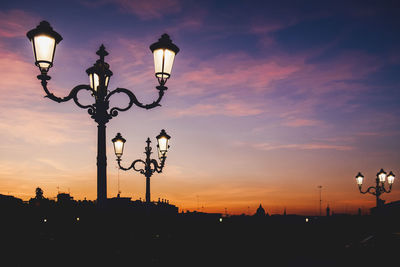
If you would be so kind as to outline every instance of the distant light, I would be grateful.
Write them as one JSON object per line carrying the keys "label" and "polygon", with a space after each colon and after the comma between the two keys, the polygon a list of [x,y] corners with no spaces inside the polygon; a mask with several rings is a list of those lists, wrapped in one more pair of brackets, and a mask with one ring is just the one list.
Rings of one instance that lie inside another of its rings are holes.
{"label": "distant light", "polygon": [[42,220],[46,223],[47,221],[47,219]]}
{"label": "distant light", "polygon": [[304,220],[307,222],[309,222],[309,219],[307,218]]}
{"label": "distant light", "polygon": [[219,222],[222,222],[224,220],[221,218],[219,218]]}
{"label": "distant light", "polygon": [[76,220],[79,221],[80,219],[81,218],[77,217]]}

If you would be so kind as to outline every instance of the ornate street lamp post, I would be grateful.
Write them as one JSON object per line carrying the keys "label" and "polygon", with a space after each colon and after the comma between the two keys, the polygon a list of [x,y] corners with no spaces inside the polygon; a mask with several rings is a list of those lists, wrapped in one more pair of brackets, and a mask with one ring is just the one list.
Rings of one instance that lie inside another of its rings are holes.
{"label": "ornate street lamp post", "polygon": [[[134,104],[141,108],[150,109],[158,106],[165,92],[168,88],[165,85],[170,76],[175,55],[179,52],[179,48],[172,42],[167,34],[163,34],[158,41],[149,47],[152,52],[154,57],[155,71],[155,75],[160,85],[155,87],[158,91],[158,99],[152,103],[145,105],[138,101],[136,97],[130,90],[122,88],[117,88],[112,91],[107,90],[110,78],[112,74],[108,64],[103,60],[108,54],[103,44],[96,53],[99,57],[95,64],[86,71],[89,76],[90,85],[85,84],[74,87],[66,97],[60,98],[51,93],[47,87],[47,83],[52,78],[46,74],[52,66],[57,45],[62,39],[61,35],[54,31],[47,21],[42,21],[38,26],[27,33],[27,36],[32,43],[35,60],[35,65],[39,67],[41,74],[37,76],[41,83],[47,98],[59,103],[68,101],[72,99],[78,107],[86,109],[91,117],[98,125],[98,143],[97,166],[97,200],[99,205],[103,206],[107,198],[106,183],[106,125],[109,120],[118,115],[119,111],[125,111],[131,108]],[[129,97],[129,103],[125,108],[115,107],[109,108],[109,101],[110,97],[118,93],[123,93]],[[89,91],[94,98],[95,103],[90,105],[83,105],[78,100],[78,93],[82,90]]]}
{"label": "ornate street lamp post", "polygon": [[[169,145],[168,145],[170,137],[163,129],[160,133],[156,138],[158,142],[157,149],[158,147],[158,156],[160,161],[159,165],[156,159],[150,159],[152,149],[150,146],[150,137],[146,141],[147,145],[145,148],[145,152],[146,156],[145,160],[137,159],[131,163],[130,167],[126,168],[121,165],[121,158],[123,154],[124,144],[126,141],[121,135],[120,133],[117,133],[116,137],[112,139],[114,147],[115,155],[117,156],[117,160],[119,168],[125,171],[132,169],[143,174],[146,178],[146,193],[145,197],[146,199],[146,203],[151,203],[150,192],[150,178],[154,172],[161,173],[165,164],[165,162]],[[141,163],[143,166],[143,168],[136,168],[136,163]]]}
{"label": "ornate street lamp post", "polygon": [[[358,185],[360,193],[364,194],[369,193],[375,195],[376,199],[376,206],[377,208],[381,207],[384,201],[380,199],[380,196],[384,193],[390,193],[391,191],[395,176],[391,171],[388,176],[387,174],[382,168],[377,174],[376,181],[376,185],[374,186],[369,187],[366,191],[362,191],[362,185],[364,177],[360,172],[356,175],[356,181]],[[385,189],[385,184],[386,178],[389,185],[389,189]]]}

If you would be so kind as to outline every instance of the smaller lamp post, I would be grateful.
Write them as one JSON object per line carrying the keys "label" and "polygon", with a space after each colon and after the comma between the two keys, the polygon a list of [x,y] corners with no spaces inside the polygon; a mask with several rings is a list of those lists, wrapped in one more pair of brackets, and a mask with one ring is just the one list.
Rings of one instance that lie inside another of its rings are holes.
{"label": "smaller lamp post", "polygon": [[[392,189],[392,184],[393,186],[395,176],[391,170],[389,174],[389,176],[382,168],[377,174],[376,181],[376,185],[374,186],[369,187],[366,191],[362,191],[362,187],[364,176],[359,172],[356,176],[356,181],[358,185],[360,193],[364,194],[369,193],[375,195],[376,199],[376,206],[377,208],[381,207],[383,201],[379,197],[384,193],[390,193]],[[385,184],[386,178],[389,185],[389,189],[385,189]]]}
{"label": "smaller lamp post", "polygon": [[[146,203],[151,203],[150,194],[150,178],[154,172],[161,173],[165,165],[165,161],[167,156],[167,152],[169,147],[169,141],[170,137],[163,128],[160,133],[156,138],[158,143],[157,147],[158,149],[158,156],[160,161],[160,165],[156,159],[150,159],[152,149],[150,145],[151,142],[149,137],[146,141],[147,145],[145,148],[146,159],[144,160],[140,159],[134,160],[128,168],[123,167],[120,162],[123,154],[124,145],[126,141],[119,132],[116,137],[112,139],[115,155],[117,156],[117,160],[119,168],[125,171],[132,169],[143,174],[146,178]],[[136,163],[141,163],[145,166],[142,168],[136,168]]]}

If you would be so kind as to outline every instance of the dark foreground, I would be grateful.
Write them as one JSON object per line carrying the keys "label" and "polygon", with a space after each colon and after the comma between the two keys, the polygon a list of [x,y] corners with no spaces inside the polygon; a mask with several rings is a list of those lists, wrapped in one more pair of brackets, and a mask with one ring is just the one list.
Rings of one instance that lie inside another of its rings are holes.
{"label": "dark foreground", "polygon": [[388,262],[392,266],[399,266],[400,238],[400,222],[398,217],[366,216],[336,216],[315,218],[311,217],[307,223],[303,216],[272,216],[268,217],[238,216],[220,219],[220,215],[204,214],[148,214],[144,213],[136,214],[127,211],[111,209],[104,211],[93,208],[79,211],[60,209],[46,213],[23,209],[2,211],[0,227],[2,244],[0,266],[308,266],[379,266]]}

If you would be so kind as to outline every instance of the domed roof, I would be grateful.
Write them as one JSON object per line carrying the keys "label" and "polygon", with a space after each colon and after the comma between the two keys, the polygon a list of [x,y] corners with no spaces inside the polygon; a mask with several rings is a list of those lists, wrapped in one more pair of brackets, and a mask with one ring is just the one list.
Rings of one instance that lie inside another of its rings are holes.
{"label": "domed roof", "polygon": [[257,210],[255,215],[258,215],[265,216],[265,211],[261,204],[260,204]]}

